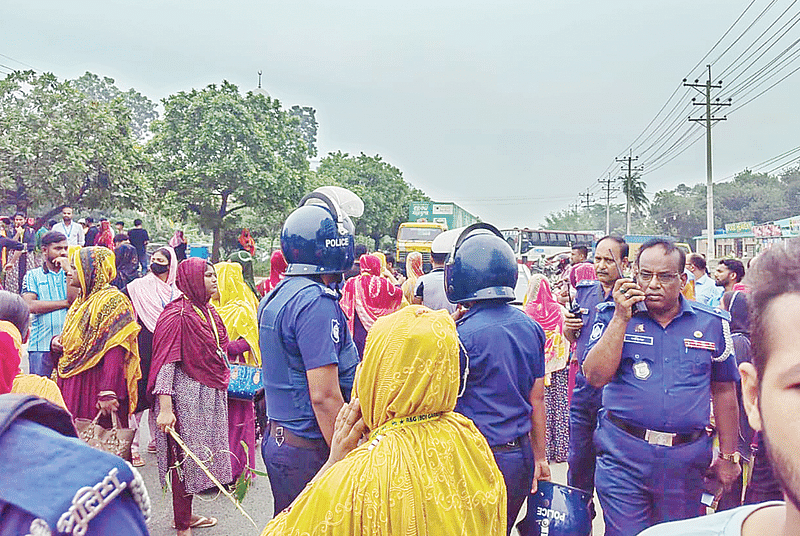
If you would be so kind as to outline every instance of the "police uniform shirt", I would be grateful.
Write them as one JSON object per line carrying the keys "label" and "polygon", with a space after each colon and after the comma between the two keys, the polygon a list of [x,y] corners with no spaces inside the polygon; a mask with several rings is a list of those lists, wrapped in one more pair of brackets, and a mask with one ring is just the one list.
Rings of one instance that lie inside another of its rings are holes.
{"label": "police uniform shirt", "polygon": [[484,301],[472,306],[457,324],[459,338],[463,345],[461,352],[461,370],[465,371],[466,359],[469,363],[467,382],[462,396],[458,399],[455,410],[471,419],[492,446],[505,444],[531,431],[531,407],[529,396],[535,380],[544,376],[544,355],[545,335],[543,329],[523,312],[505,303],[494,301]]}
{"label": "police uniform shirt", "polygon": [[599,281],[593,280],[582,280],[577,284],[575,302],[581,308],[581,318],[583,322],[583,326],[576,341],[575,350],[575,355],[581,365],[585,359],[586,349],[589,339],[596,312],[596,306],[600,303],[606,301],[614,302],[610,292],[606,295]]}
{"label": "police uniform shirt", "polygon": [[[680,313],[664,328],[645,312],[636,312],[628,323],[625,334],[620,365],[613,379],[603,388],[603,407],[625,421],[641,427],[665,432],[686,433],[702,429],[710,423],[710,382],[737,381],[739,377],[726,312],[709,308],[680,296]],[[587,353],[593,348],[604,332],[614,313],[614,302],[604,302],[597,306],[597,318],[591,329]]]}
{"label": "police uniform shirt", "polygon": [[[289,368],[301,372],[302,385],[295,386],[293,397],[296,403],[309,410],[311,403],[305,372],[317,368],[333,364],[338,365],[339,382],[344,398],[348,399],[352,389],[358,358],[358,353],[349,331],[347,321],[339,305],[337,292],[320,284],[316,284],[302,289],[287,303],[280,319],[280,337],[285,349],[289,355]],[[309,439],[323,439],[322,433],[312,411],[304,411],[308,417],[291,420],[281,420],[281,424],[298,436]],[[269,361],[271,355],[262,348],[262,360]],[[265,367],[265,374],[269,373],[269,368]]]}

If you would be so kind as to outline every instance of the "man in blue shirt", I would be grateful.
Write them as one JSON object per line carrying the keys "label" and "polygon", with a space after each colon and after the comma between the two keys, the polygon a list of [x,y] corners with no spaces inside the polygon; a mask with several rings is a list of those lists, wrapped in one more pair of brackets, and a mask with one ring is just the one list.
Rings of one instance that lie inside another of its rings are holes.
{"label": "man in blue shirt", "polygon": [[687,256],[686,267],[694,277],[694,289],[695,301],[704,305],[708,305],[713,306],[720,301],[723,289],[717,287],[715,280],[708,276],[706,269],[707,265],[704,257],[697,253],[692,253]]}
{"label": "man in blue shirt", "polygon": [[507,304],[514,299],[514,289],[518,272],[513,252],[498,230],[487,224],[475,224],[465,229],[458,239],[445,268],[447,299],[467,307],[456,312],[458,333],[462,346],[461,359],[464,372],[461,394],[454,409],[472,420],[484,436],[492,450],[507,486],[507,530],[509,535],[522,504],[531,492],[535,491],[537,480],[550,480],[550,471],[545,452],[544,363],[545,334],[541,327],[523,312]]}
{"label": "man in blue shirt", "polygon": [[600,239],[595,246],[594,266],[597,280],[593,281],[587,280],[577,282],[575,302],[580,309],[580,317],[567,313],[565,323],[565,334],[568,339],[576,343],[574,354],[579,363],[570,408],[570,422],[568,467],[568,485],[584,490],[592,496],[594,489],[595,460],[596,456],[593,440],[593,436],[601,403],[602,389],[595,387],[588,383],[581,369],[595,316],[597,305],[602,302],[613,302],[611,292],[616,281],[624,275],[619,271],[628,267],[628,245],[621,237],[607,236]]}
{"label": "man in blue shirt", "polygon": [[68,245],[67,236],[57,231],[51,231],[42,236],[42,245],[45,261],[43,266],[27,272],[23,281],[22,296],[28,305],[33,316],[28,352],[30,373],[50,377],[55,364],[51,358],[50,349],[51,339],[62,332],[68,306],[67,289],[65,272],[70,263],[67,257]]}
{"label": "man in blue shirt", "polygon": [[621,278],[614,283],[613,292],[614,303],[604,302],[597,306],[597,318],[591,329],[587,355],[583,367],[587,380],[596,387],[603,387],[603,404],[595,437],[597,452],[596,484],[608,536],[632,536],[659,522],[693,517],[702,513],[703,476],[711,461],[711,437],[705,429],[709,426],[711,397],[722,455],[710,466],[720,483],[729,488],[740,471],[737,454],[738,426],[738,405],[735,387],[738,378],[727,313],[711,309],[685,299],[680,292],[686,282],[684,253],[669,240],[656,238],[645,243],[639,251],[635,267],[636,279]]}
{"label": "man in blue shirt", "polygon": [[340,297],[336,285],[354,261],[354,236],[352,223],[333,200],[327,199],[324,206],[315,203],[322,198],[310,194],[285,221],[281,237],[281,247],[288,264],[284,279],[259,303],[259,338],[269,429],[262,442],[262,451],[273,494],[275,515],[289,505],[327,460],[337,412],[350,397],[358,358],[357,351],[338,301]]}

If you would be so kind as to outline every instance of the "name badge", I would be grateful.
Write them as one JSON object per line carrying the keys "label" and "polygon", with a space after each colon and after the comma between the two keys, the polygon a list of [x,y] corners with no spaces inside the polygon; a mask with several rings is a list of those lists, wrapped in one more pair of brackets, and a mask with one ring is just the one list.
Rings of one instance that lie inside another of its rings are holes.
{"label": "name badge", "polygon": [[646,345],[653,346],[654,341],[653,337],[649,336],[630,334],[625,333],[624,338],[624,342],[626,343],[641,344]]}
{"label": "name badge", "polygon": [[686,348],[696,348],[700,349],[709,350],[713,352],[716,351],[715,343],[713,342],[700,340],[688,339],[684,339],[684,343]]}

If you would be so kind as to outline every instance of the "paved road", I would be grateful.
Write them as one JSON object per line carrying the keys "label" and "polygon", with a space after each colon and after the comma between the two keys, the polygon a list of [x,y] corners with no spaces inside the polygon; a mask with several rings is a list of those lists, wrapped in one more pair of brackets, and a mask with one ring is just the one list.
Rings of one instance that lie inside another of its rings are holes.
{"label": "paved road", "polygon": [[[264,477],[257,477],[242,506],[255,521],[258,527],[253,527],[235,508],[228,499],[220,494],[209,494],[195,497],[193,507],[194,513],[218,518],[220,524],[210,529],[195,529],[195,536],[257,536],[272,517],[273,502],[268,480]],[[160,487],[156,462],[154,454],[143,453],[147,464],[140,469],[151,497],[153,513],[150,528],[151,536],[175,536],[175,531],[172,527],[172,517],[171,494],[163,492]],[[554,482],[565,483],[567,466],[565,463],[551,465]],[[601,536],[605,530],[600,515],[594,522],[594,536]],[[256,468],[261,471],[265,471],[259,452],[256,457]],[[147,434],[143,434],[143,446],[149,441]],[[519,518],[524,517],[525,511],[524,506]],[[515,529],[511,534],[518,534]],[[600,511],[599,504],[595,508]]]}

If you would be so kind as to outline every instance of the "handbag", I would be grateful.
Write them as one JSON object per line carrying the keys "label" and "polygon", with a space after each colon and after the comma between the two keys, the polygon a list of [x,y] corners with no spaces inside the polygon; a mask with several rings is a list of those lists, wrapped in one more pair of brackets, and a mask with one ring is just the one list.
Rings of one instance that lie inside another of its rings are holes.
{"label": "handbag", "polygon": [[261,368],[249,365],[236,363],[229,363],[230,375],[229,385],[227,390],[229,397],[244,400],[253,400],[257,391],[263,388],[263,384],[261,374]]}
{"label": "handbag", "polygon": [[133,441],[135,430],[121,427],[118,415],[116,411],[111,412],[112,427],[109,429],[105,428],[99,424],[99,419],[103,412],[99,410],[97,416],[92,420],[81,418],[74,419],[74,424],[80,438],[92,447],[118,456],[127,461],[131,462],[131,445]]}

